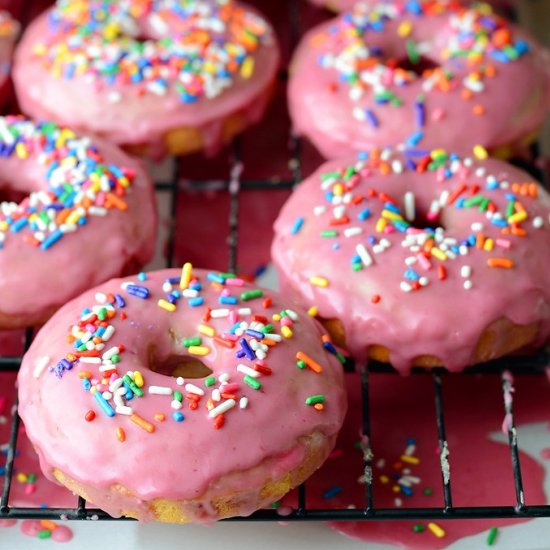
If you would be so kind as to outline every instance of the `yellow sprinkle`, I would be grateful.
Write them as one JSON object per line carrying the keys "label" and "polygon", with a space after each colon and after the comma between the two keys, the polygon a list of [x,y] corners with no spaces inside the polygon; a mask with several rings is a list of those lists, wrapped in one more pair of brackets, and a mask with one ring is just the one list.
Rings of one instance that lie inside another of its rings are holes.
{"label": "yellow sprinkle", "polygon": [[415,465],[418,465],[420,462],[420,460],[416,457],[408,455],[401,455],[400,459],[404,462]]}
{"label": "yellow sprinkle", "polygon": [[276,322],[278,322],[282,319],[281,318],[280,314],[273,314],[272,316],[272,320]]}
{"label": "yellow sprinkle", "polygon": [[28,157],[28,152],[25,146],[22,142],[18,142],[16,146],[16,153],[17,157],[24,160]]}
{"label": "yellow sprinkle", "polygon": [[481,145],[478,145],[474,146],[473,151],[475,157],[480,160],[484,160],[488,158],[489,155],[486,149]]}
{"label": "yellow sprinkle", "polygon": [[309,308],[307,312],[309,316],[314,317],[316,317],[318,314],[318,308],[315,306],[313,306]]}
{"label": "yellow sprinkle", "polygon": [[192,355],[196,355],[203,356],[208,355],[210,352],[210,348],[209,348],[205,346],[190,346],[188,349],[188,353]]}
{"label": "yellow sprinkle", "polygon": [[284,337],[287,338],[292,338],[293,334],[292,330],[287,326],[282,326],[281,328],[281,332]]}
{"label": "yellow sprinkle", "polygon": [[198,332],[202,334],[210,337],[214,337],[215,335],[215,329],[207,325],[202,324],[198,326]]}
{"label": "yellow sprinkle", "polygon": [[430,252],[431,252],[431,255],[440,260],[443,261],[447,260],[447,256],[445,252],[436,247],[433,247]]}
{"label": "yellow sprinkle", "polygon": [[311,277],[310,277],[309,281],[311,285],[325,288],[329,286],[329,282],[325,277],[317,276],[313,276]]}
{"label": "yellow sprinkle", "polygon": [[184,290],[188,288],[191,279],[192,269],[192,264],[188,262],[184,264],[182,268],[182,272],[180,282],[180,289]]}
{"label": "yellow sprinkle", "polygon": [[137,387],[141,388],[144,384],[144,380],[142,375],[140,371],[134,371],[134,383],[135,383]]}
{"label": "yellow sprinkle", "polygon": [[16,477],[17,481],[20,483],[26,483],[28,480],[27,475],[23,473],[18,473]]}
{"label": "yellow sprinkle", "polygon": [[127,177],[123,176],[116,182],[125,188],[129,187],[130,183],[130,182]]}
{"label": "yellow sprinkle", "polygon": [[334,185],[332,190],[334,195],[337,196],[342,196],[344,193],[344,186],[340,183]]}
{"label": "yellow sprinkle", "polygon": [[383,210],[382,213],[382,217],[386,219],[392,220],[396,220],[400,221],[404,219],[402,216],[389,210]]}
{"label": "yellow sprinkle", "polygon": [[75,210],[68,216],[65,222],[66,224],[71,225],[75,225],[81,217],[79,212],[77,211],[79,210]]}
{"label": "yellow sprinkle", "polygon": [[389,478],[387,475],[381,475],[380,478],[379,477],[381,483],[386,484],[388,483],[390,479]]}
{"label": "yellow sprinkle", "polygon": [[519,223],[523,221],[528,217],[527,212],[523,211],[521,211],[516,213],[511,216],[507,220],[509,224],[515,224]]}
{"label": "yellow sprinkle", "polygon": [[435,149],[430,152],[430,156],[434,159],[436,160],[441,157],[445,157],[447,156],[447,152],[445,149],[441,148],[437,149]]}
{"label": "yellow sprinkle", "polygon": [[443,538],[446,533],[438,524],[431,522],[429,523],[428,524],[428,529],[438,538]]}
{"label": "yellow sprinkle", "polygon": [[483,247],[485,251],[492,251],[494,248],[494,243],[493,239],[489,238],[487,238],[484,244],[484,247]]}
{"label": "yellow sprinkle", "polygon": [[403,21],[399,26],[397,30],[397,33],[399,37],[404,38],[408,37],[411,33],[413,28],[413,24],[408,21]]}
{"label": "yellow sprinkle", "polygon": [[92,386],[90,389],[90,393],[93,395],[94,394],[98,391],[96,386]]}
{"label": "yellow sprinkle", "polygon": [[167,311],[172,312],[176,310],[176,305],[171,303],[164,299],[159,299],[157,303],[159,307]]}
{"label": "yellow sprinkle", "polygon": [[241,76],[246,79],[250,78],[252,75],[254,71],[255,63],[254,58],[251,57],[247,57],[244,61],[241,67]]}
{"label": "yellow sprinkle", "polygon": [[387,222],[384,218],[380,218],[377,222],[375,228],[376,232],[380,233],[383,232],[383,231],[387,224]]}
{"label": "yellow sprinkle", "polygon": [[9,227],[8,223],[5,221],[0,221],[0,231],[7,231]]}
{"label": "yellow sprinkle", "polygon": [[401,490],[399,485],[393,485],[392,487],[392,491],[395,493],[399,493]]}

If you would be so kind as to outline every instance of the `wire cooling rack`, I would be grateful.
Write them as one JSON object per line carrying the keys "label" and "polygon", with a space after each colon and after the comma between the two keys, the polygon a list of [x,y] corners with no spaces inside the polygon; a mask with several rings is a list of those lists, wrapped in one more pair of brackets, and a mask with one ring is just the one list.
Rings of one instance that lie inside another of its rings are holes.
{"label": "wire cooling rack", "polygon": [[[443,394],[443,386],[447,377],[479,375],[501,377],[504,411],[510,421],[508,442],[515,489],[515,500],[506,505],[462,507],[453,505],[452,482],[445,474],[443,461],[441,461],[441,478],[443,499],[439,506],[427,508],[377,508],[372,479],[372,462],[376,452],[376,441],[373,448],[364,449],[364,462],[361,474],[365,474],[364,506],[353,509],[315,509],[308,506],[307,482],[298,487],[298,505],[290,514],[284,516],[284,521],[326,521],[397,520],[523,518],[550,517],[550,504],[525,502],[518,444],[519,436],[514,423],[513,402],[505,397],[512,387],[507,372],[539,376],[545,374],[549,359],[546,353],[540,352],[531,356],[506,358],[474,367],[461,374],[450,374],[442,369],[413,369],[413,376],[431,376],[433,383],[434,413],[433,420],[438,436],[440,453],[447,448],[449,452],[448,465],[453,466],[453,448],[447,443]],[[171,181],[156,182],[157,193],[168,195],[171,214],[167,245],[167,266],[173,266],[175,243],[177,201],[186,188],[195,191],[215,189],[229,195],[230,205],[228,221],[229,233],[227,242],[229,253],[229,271],[236,271],[239,246],[239,220],[240,198],[248,191],[260,189],[267,192],[271,190],[291,189],[302,180],[301,145],[297,137],[289,135],[291,178],[279,180],[264,180],[242,179],[241,140],[237,139],[230,148],[230,168],[226,178],[216,179],[186,180],[183,186],[179,161],[175,162]],[[30,519],[109,520],[116,519],[99,509],[88,506],[83,498],[75,497],[75,508],[18,507],[10,505],[10,491],[12,486],[20,420],[15,409],[12,420],[0,501],[0,519]],[[372,361],[361,369],[362,405],[362,432],[370,443],[371,419],[369,408],[369,378],[372,373],[395,372],[387,365]],[[299,1],[289,0],[289,10],[291,42],[295,43],[299,36]],[[281,516],[273,509],[260,510],[247,518],[237,517],[225,521],[281,521]],[[0,357],[0,371],[15,371],[19,368],[22,356]],[[518,163],[543,181],[544,173],[535,164],[522,162]],[[27,329],[25,339],[24,350],[28,349],[33,337],[33,329]],[[344,368],[349,372],[354,371],[354,365],[350,361]],[[280,79],[286,79],[286,71],[281,71]],[[130,519],[119,517],[118,522]]]}

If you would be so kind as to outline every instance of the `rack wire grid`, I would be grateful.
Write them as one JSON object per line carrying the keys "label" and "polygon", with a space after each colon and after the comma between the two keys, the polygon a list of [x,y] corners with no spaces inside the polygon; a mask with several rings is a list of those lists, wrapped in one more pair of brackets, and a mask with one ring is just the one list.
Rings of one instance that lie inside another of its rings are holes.
{"label": "rack wire grid", "polygon": [[[437,432],[440,453],[449,451],[448,462],[452,467],[452,446],[447,443],[443,394],[443,385],[446,378],[476,374],[487,376],[500,376],[503,395],[504,412],[510,418],[508,440],[515,491],[515,501],[505,505],[460,507],[453,504],[451,479],[446,474],[441,460],[441,477],[443,499],[439,507],[380,508],[376,506],[371,473],[375,447],[364,449],[364,462],[361,474],[365,474],[364,507],[352,509],[313,509],[307,505],[307,481],[298,488],[298,505],[290,514],[284,516],[284,521],[440,520],[461,519],[527,518],[550,517],[550,505],[525,503],[518,443],[519,435],[514,423],[513,402],[505,397],[512,387],[507,372],[540,376],[545,374],[549,359],[547,352],[541,351],[536,354],[522,357],[510,357],[475,366],[460,374],[451,374],[442,369],[413,369],[413,376],[431,376],[433,381],[434,411],[434,428]],[[216,189],[229,194],[230,202],[228,225],[229,270],[234,272],[237,268],[240,195],[250,190],[291,189],[302,180],[301,146],[300,139],[290,134],[290,164],[292,178],[284,180],[242,180],[241,141],[238,137],[230,148],[230,169],[227,179],[185,180],[185,186],[194,190]],[[102,510],[88,506],[84,499],[75,496],[75,508],[46,508],[10,506],[10,497],[20,422],[16,403],[11,424],[10,436],[6,457],[5,472],[0,500],[0,519],[128,520],[132,518],[113,518]],[[175,248],[176,205],[183,188],[179,162],[174,162],[174,169],[170,182],[156,182],[157,193],[169,195],[171,220],[167,244],[167,266],[172,266]],[[362,394],[362,431],[370,446],[369,376],[373,373],[397,373],[388,365],[374,361],[360,367]],[[230,518],[223,521],[282,521],[276,509],[263,509],[247,517]],[[299,38],[299,1],[289,0],[289,10],[291,41],[294,45]],[[0,358],[0,371],[15,371],[19,368],[22,356]],[[521,161],[517,163],[545,182],[544,172],[537,166]],[[24,352],[32,343],[33,331],[30,327],[26,332]],[[355,368],[351,359],[344,367],[347,372],[354,372]],[[285,81],[288,75],[283,69],[279,77]]]}

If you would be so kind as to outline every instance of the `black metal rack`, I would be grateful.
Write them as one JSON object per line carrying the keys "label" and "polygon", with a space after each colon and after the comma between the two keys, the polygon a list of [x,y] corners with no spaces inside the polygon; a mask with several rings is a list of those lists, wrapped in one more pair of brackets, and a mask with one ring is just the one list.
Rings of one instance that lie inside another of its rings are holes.
{"label": "black metal rack", "polygon": [[[521,467],[518,446],[518,434],[514,424],[513,404],[505,399],[504,411],[511,420],[508,441],[511,459],[511,466],[515,487],[515,502],[505,505],[462,507],[453,506],[452,484],[441,465],[442,499],[440,506],[428,508],[380,508],[376,506],[376,496],[373,490],[372,476],[366,476],[364,506],[356,509],[312,509],[307,504],[307,482],[298,488],[298,507],[285,517],[284,521],[393,520],[428,520],[550,517],[550,505],[543,503],[526,503],[524,498]],[[299,138],[290,135],[291,164],[292,178],[282,181],[242,180],[241,145],[239,138],[233,143],[230,153],[230,168],[226,179],[215,179],[183,182],[179,169],[180,163],[176,161],[171,181],[156,183],[157,192],[170,194],[171,223],[167,246],[167,266],[172,265],[175,246],[175,218],[177,201],[184,189],[216,189],[229,195],[230,200],[228,245],[229,249],[229,270],[235,272],[237,264],[240,196],[250,190],[290,189],[301,180],[301,150]],[[452,463],[452,448],[447,442],[442,387],[448,376],[469,376],[476,374],[501,377],[503,396],[511,387],[505,371],[541,376],[549,363],[547,353],[541,352],[532,356],[507,358],[471,368],[463,374],[450,374],[442,369],[431,370],[413,369],[414,376],[431,376],[433,381],[434,409],[434,427],[437,431],[440,451],[449,448],[449,462]],[[114,520],[100,509],[88,507],[84,499],[75,497],[75,508],[55,508],[21,507],[10,505],[10,490],[12,485],[14,460],[17,447],[20,420],[16,412],[12,417],[11,431],[0,500],[0,519],[25,519]],[[361,372],[362,395],[363,433],[370,442],[371,420],[369,408],[369,378],[371,373],[393,372],[388,365],[371,362]],[[232,518],[226,521],[282,521],[276,509],[265,509],[245,518]],[[292,40],[298,38],[298,1],[289,0]],[[21,357],[0,357],[0,371],[14,371],[19,368]],[[362,473],[372,471],[372,451],[364,448],[365,463]],[[24,350],[32,342],[33,330],[27,329]],[[345,369],[353,372],[353,365],[347,364]]]}

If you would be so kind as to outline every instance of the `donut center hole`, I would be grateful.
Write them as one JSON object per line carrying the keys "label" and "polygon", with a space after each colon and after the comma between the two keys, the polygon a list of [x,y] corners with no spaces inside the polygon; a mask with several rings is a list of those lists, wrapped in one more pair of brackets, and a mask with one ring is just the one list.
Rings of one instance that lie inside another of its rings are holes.
{"label": "donut center hole", "polygon": [[0,202],[13,202],[18,203],[22,202],[28,193],[23,192],[14,190],[7,187],[0,187]]}
{"label": "donut center hole", "polygon": [[408,72],[411,72],[420,77],[427,71],[431,71],[439,67],[439,64],[427,57],[419,55],[420,56],[405,57],[401,58],[394,62],[389,64],[394,68],[399,68]]}
{"label": "donut center hole", "polygon": [[156,373],[175,378],[182,377],[186,379],[199,379],[206,378],[211,375],[213,371],[209,368],[201,361],[197,357],[174,354],[164,358],[160,358],[156,357],[155,351],[151,350],[149,354],[148,368]]}
{"label": "donut center hole", "polygon": [[440,214],[434,214],[428,211],[421,210],[417,210],[412,224],[415,229],[432,229],[441,228],[444,230],[446,229],[442,222]]}

